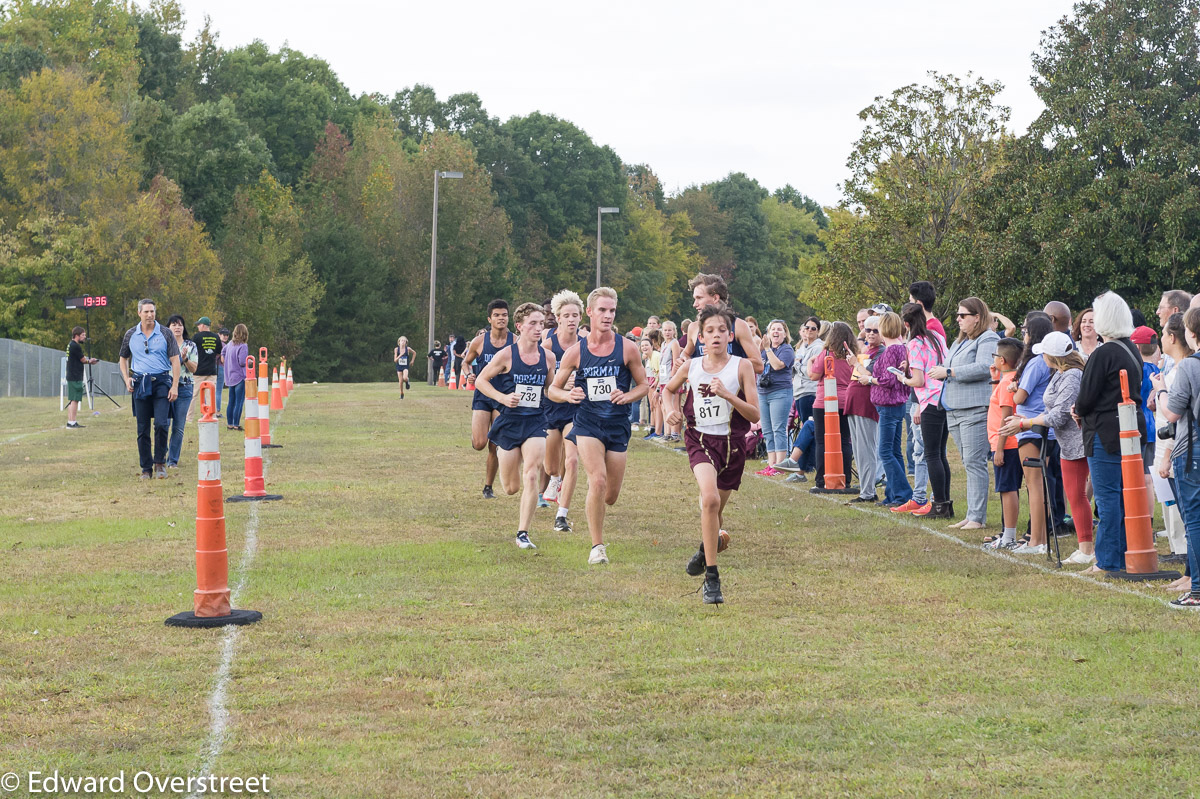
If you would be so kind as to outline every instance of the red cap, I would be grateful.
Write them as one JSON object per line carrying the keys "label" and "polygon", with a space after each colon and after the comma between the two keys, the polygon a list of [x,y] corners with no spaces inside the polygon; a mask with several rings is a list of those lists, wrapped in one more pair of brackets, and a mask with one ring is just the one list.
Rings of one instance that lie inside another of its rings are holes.
{"label": "red cap", "polygon": [[1155,340],[1158,337],[1154,330],[1146,326],[1139,326],[1134,330],[1130,336],[1130,340],[1134,343],[1139,345],[1143,344],[1147,344]]}
{"label": "red cap", "polygon": [[642,336],[642,327],[636,326],[630,330],[631,335],[638,336]]}

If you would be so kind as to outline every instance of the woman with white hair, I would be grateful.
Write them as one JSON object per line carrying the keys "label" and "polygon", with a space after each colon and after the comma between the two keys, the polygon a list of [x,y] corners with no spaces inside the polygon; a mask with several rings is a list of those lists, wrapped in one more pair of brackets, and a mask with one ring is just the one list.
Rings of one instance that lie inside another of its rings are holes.
{"label": "woman with white hair", "polygon": [[1126,546],[1123,505],[1120,433],[1117,407],[1123,400],[1120,378],[1122,370],[1128,374],[1130,398],[1136,405],[1136,419],[1143,442],[1147,434],[1140,390],[1142,360],[1139,349],[1129,339],[1134,329],[1131,311],[1125,301],[1112,291],[1095,298],[1093,309],[1095,333],[1105,341],[1087,359],[1075,405],[1075,414],[1082,429],[1084,453],[1087,459],[1100,520],[1095,532],[1095,565],[1086,571],[1094,573],[1123,571]]}

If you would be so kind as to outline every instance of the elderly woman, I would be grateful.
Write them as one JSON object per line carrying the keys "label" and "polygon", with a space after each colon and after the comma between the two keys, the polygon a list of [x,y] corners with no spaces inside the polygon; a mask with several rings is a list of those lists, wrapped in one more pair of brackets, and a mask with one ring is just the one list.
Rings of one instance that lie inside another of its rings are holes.
{"label": "elderly woman", "polygon": [[1117,407],[1123,401],[1120,378],[1122,370],[1129,376],[1130,398],[1136,405],[1136,418],[1142,440],[1146,439],[1145,416],[1139,389],[1142,361],[1139,349],[1129,339],[1134,327],[1131,311],[1125,301],[1115,293],[1108,292],[1095,299],[1092,307],[1096,334],[1105,340],[1087,359],[1075,405],[1075,413],[1082,429],[1084,453],[1087,458],[1100,519],[1094,538],[1096,562],[1087,572],[1094,573],[1123,571],[1126,546],[1123,505],[1120,430]]}
{"label": "elderly woman", "polygon": [[926,374],[933,379],[943,381],[940,404],[946,415],[946,423],[960,453],[966,470],[968,507],[966,518],[949,526],[964,529],[977,529],[985,527],[989,492],[988,458],[990,451],[987,428],[987,412],[991,394],[990,371],[999,338],[994,329],[994,318],[985,302],[975,296],[961,300],[955,313],[960,334],[951,347],[943,364],[932,366]]}

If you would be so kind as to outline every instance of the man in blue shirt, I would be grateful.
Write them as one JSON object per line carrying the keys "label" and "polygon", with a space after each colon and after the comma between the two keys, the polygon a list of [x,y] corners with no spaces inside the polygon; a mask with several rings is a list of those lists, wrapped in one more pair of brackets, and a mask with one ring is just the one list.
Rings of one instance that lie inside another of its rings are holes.
{"label": "man in blue shirt", "polygon": [[[180,352],[174,336],[156,322],[156,305],[152,299],[141,299],[138,304],[140,323],[127,331],[121,343],[119,364],[127,389],[133,395],[133,409],[137,422],[137,440],[142,480],[153,477],[166,478],[165,462],[168,446],[168,432],[170,420],[170,403],[177,398],[180,374]],[[154,422],[154,449],[151,457],[150,431],[151,416]]]}

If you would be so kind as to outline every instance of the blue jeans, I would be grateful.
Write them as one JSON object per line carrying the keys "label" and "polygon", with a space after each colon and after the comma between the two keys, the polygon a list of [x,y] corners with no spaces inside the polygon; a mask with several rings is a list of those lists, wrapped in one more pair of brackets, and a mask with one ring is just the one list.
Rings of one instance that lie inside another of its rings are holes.
{"label": "blue jeans", "polygon": [[[927,496],[928,472],[925,455],[923,438],[920,426],[914,422],[909,428],[909,438],[910,450],[912,455],[914,483],[913,488],[913,499],[921,504],[926,504]],[[921,412],[919,403],[913,403],[907,407],[909,411],[909,422],[912,418],[912,414]]]}
{"label": "blue jeans", "polygon": [[1106,571],[1124,571],[1126,543],[1122,494],[1123,487],[1120,455],[1109,454],[1097,438],[1093,448],[1093,454],[1087,458],[1100,520],[1095,532],[1095,551],[1098,567]]}
{"label": "blue jeans", "polygon": [[184,430],[187,413],[191,404],[194,387],[193,383],[185,383],[181,381],[179,387],[177,399],[170,404],[171,432],[170,431],[167,465],[178,465],[184,436]]}
{"label": "blue jeans", "polygon": [[228,387],[229,394],[229,398],[227,406],[226,421],[228,426],[240,426],[245,396],[245,380]]}
{"label": "blue jeans", "polygon": [[783,453],[785,457],[788,450],[787,424],[792,405],[792,391],[789,385],[760,396],[761,425],[764,436],[767,452]]}
{"label": "blue jeans", "polygon": [[812,417],[816,396],[815,394],[805,394],[796,399],[795,402],[800,424],[802,424]]}
{"label": "blue jeans", "polygon": [[1180,513],[1184,523],[1187,542],[1187,556],[1188,572],[1191,579],[1191,591],[1200,593],[1200,442],[1192,446],[1193,469],[1191,475],[1187,471],[1187,453],[1174,456],[1174,487]]}
{"label": "blue jeans", "polygon": [[889,503],[904,503],[913,497],[912,489],[908,482],[903,458],[902,435],[906,413],[904,404],[890,406],[876,406],[879,417],[879,428],[877,448],[878,457],[887,479],[884,502]]}
{"label": "blue jeans", "polygon": [[[150,395],[143,399],[134,398],[131,404],[136,423],[140,467],[143,472],[150,472],[155,464],[163,465],[166,461],[170,420],[170,403],[167,397],[170,389],[171,377],[170,372],[156,376]],[[151,426],[153,422],[153,456],[151,452]]]}
{"label": "blue jeans", "polygon": [[815,423],[811,416],[801,426],[791,447],[801,449],[801,456],[799,462],[801,470],[806,472],[815,469]]}
{"label": "blue jeans", "polygon": [[218,365],[216,378],[215,401],[215,411],[219,416],[221,409],[222,394],[224,386],[224,370],[223,365]]}
{"label": "blue jeans", "polygon": [[914,451],[915,445],[911,415],[913,407],[916,405],[911,398],[911,392],[910,397],[905,404],[905,425],[904,425],[906,436],[905,453],[907,468],[907,473],[913,473],[915,478],[915,455]]}

